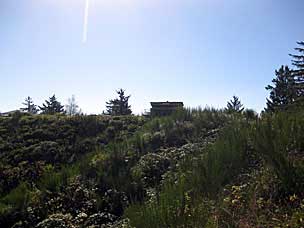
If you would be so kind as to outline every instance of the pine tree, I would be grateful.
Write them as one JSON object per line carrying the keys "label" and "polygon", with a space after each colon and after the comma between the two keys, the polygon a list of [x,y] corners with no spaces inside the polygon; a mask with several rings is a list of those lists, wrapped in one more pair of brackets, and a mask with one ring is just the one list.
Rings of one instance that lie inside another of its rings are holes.
{"label": "pine tree", "polygon": [[111,100],[108,102],[106,102],[106,106],[107,110],[106,114],[111,115],[128,115],[132,114],[131,107],[128,103],[130,96],[125,96],[125,90],[121,89],[117,91],[116,91],[119,96],[119,97],[113,100]]}
{"label": "pine tree", "polygon": [[37,114],[38,111],[37,106],[38,105],[35,105],[31,97],[29,95],[25,100],[25,101],[26,102],[22,103],[25,107],[20,109],[21,111],[30,113],[31,114]]}
{"label": "pine tree", "polygon": [[272,80],[273,85],[268,85],[265,89],[270,91],[270,96],[268,100],[267,98],[267,106],[266,111],[271,112],[278,110],[286,109],[288,105],[290,105],[297,99],[298,95],[298,93],[295,85],[296,85],[295,79],[293,74],[291,70],[290,70],[288,66],[281,66],[281,68],[280,69],[275,71],[276,76],[277,77]]}
{"label": "pine tree", "polygon": [[302,98],[304,97],[304,41],[302,42],[298,42],[296,43],[300,46],[294,49],[300,53],[296,54],[290,54],[290,55],[293,59],[292,58],[292,63],[296,68],[296,70],[293,70],[293,74],[295,78],[297,91],[298,92],[298,96]]}
{"label": "pine tree", "polygon": [[44,103],[42,107],[40,105],[39,107],[42,112],[42,114],[48,114],[52,115],[58,113],[63,113],[64,111],[64,106],[62,106],[60,102],[58,102],[54,94],[53,96],[48,99],[50,100],[45,100],[45,105]]}
{"label": "pine tree", "polygon": [[242,113],[244,109],[243,104],[241,104],[241,102],[237,96],[233,96],[233,99],[228,102],[227,105],[226,109],[225,110],[229,113]]}
{"label": "pine tree", "polygon": [[81,114],[81,110],[78,105],[77,103],[74,95],[72,95],[72,97],[68,99],[68,104],[66,106],[66,114],[72,116]]}

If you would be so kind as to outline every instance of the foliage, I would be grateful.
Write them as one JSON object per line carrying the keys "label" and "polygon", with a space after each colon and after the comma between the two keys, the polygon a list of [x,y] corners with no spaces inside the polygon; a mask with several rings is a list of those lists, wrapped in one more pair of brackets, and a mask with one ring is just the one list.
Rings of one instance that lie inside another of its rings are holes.
{"label": "foliage", "polygon": [[24,209],[26,205],[29,198],[29,187],[25,182],[21,183],[14,189],[8,194],[0,200],[0,202],[3,204],[1,205],[6,205],[6,207],[16,209]]}
{"label": "foliage", "polygon": [[75,165],[67,167],[63,167],[58,171],[54,170],[56,169],[51,165],[47,165],[45,168],[43,176],[39,179],[38,186],[41,190],[45,190],[54,192],[59,190],[67,185],[70,178],[75,177],[75,176],[80,173],[78,164],[75,164]]}
{"label": "foliage", "polygon": [[200,227],[206,225],[208,221],[208,218],[211,212],[211,203],[195,197],[191,197],[191,192],[187,191],[186,179],[182,177],[176,185],[169,184],[164,186],[162,191],[158,194],[158,193],[152,195],[150,200],[144,204],[136,204],[126,210],[126,217],[130,218],[132,226],[137,227],[175,227]]}
{"label": "foliage", "polygon": [[64,107],[57,99],[54,94],[53,96],[48,99],[50,100],[45,100],[45,103],[41,106],[39,106],[40,110],[42,113],[43,114],[53,115],[57,113],[63,113],[64,111]]}
{"label": "foliage", "polygon": [[[197,152],[188,156],[181,165],[177,180],[169,178],[163,186],[161,191],[155,193],[149,201],[144,204],[135,204],[126,210],[126,216],[131,219],[131,224],[137,227],[182,227],[187,226],[194,227],[211,225],[212,200],[224,185],[228,183],[235,176],[246,166],[247,138],[246,140],[247,133],[243,129],[241,123],[235,122],[226,128],[214,145],[207,146],[205,150]],[[152,170],[145,170],[147,179],[148,179]],[[156,164],[160,163],[156,161]]]}
{"label": "foliage", "polygon": [[125,96],[125,90],[121,89],[117,90],[119,91],[116,91],[119,96],[119,98],[117,98],[108,102],[106,102],[107,112],[107,114],[115,116],[124,115],[128,115],[132,114],[131,107],[128,102],[129,102],[130,94],[129,96]]}
{"label": "foliage", "polygon": [[[30,116],[22,114],[17,114],[9,118],[0,118],[0,128],[2,129],[0,149],[0,155],[1,163],[6,164],[0,167],[0,172],[1,176],[0,183],[0,194],[6,193],[17,186],[21,181],[37,181],[42,174],[44,165],[51,164],[56,167],[61,164],[70,164],[80,159],[83,155],[95,150],[95,147],[104,146],[117,138],[122,138],[129,134],[126,126],[131,124],[137,128],[141,126],[144,122],[136,117],[128,117],[118,120],[122,123],[118,125],[114,122],[109,121],[108,117],[98,116],[79,116],[71,117],[48,115],[44,115]],[[114,124],[115,126],[112,137],[108,138],[106,134],[108,128],[112,128]]]}
{"label": "foliage", "polygon": [[239,113],[243,112],[244,108],[241,102],[237,96],[233,96],[233,97],[234,98],[227,103],[226,111],[229,113]]}
{"label": "foliage", "polygon": [[246,119],[246,120],[250,121],[255,120],[258,118],[258,113],[252,109],[245,109],[243,113]]}
{"label": "foliage", "polygon": [[281,66],[280,70],[275,70],[276,78],[272,80],[273,86],[272,85],[268,85],[265,89],[270,91],[270,96],[268,100],[267,98],[267,109],[265,109],[269,112],[273,112],[277,110],[279,110],[286,109],[288,105],[292,104],[297,98],[298,97],[298,93],[296,89],[296,84],[294,76],[288,66]]}
{"label": "foliage", "polygon": [[281,181],[283,194],[296,194],[304,188],[304,167],[297,161],[297,157],[302,155],[304,149],[303,145],[304,117],[302,113],[279,113],[273,116],[268,116],[264,119],[258,122],[255,138],[255,145],[256,149],[270,166],[271,166],[280,180]]}
{"label": "foliage", "polygon": [[278,112],[272,115],[264,114],[261,118],[252,110],[245,110],[242,114],[228,115],[226,111],[210,108],[182,109],[169,116],[148,119],[134,116],[100,116],[28,115],[19,113],[7,118],[0,118],[0,208],[0,225],[4,227],[26,227],[61,225],[80,227],[91,225],[131,227],[281,227],[301,227],[304,206],[303,185],[303,146],[304,118],[301,110],[282,113]]}
{"label": "foliage", "polygon": [[205,155],[204,155],[202,160],[199,160],[197,170],[195,170],[193,180],[195,184],[199,186],[198,189],[200,189],[204,192],[211,196],[215,194],[236,175],[239,173],[242,168],[246,167],[247,163],[248,143],[248,134],[246,129],[239,122],[235,122],[230,126],[223,130],[223,131],[214,145],[208,147]]}
{"label": "foliage", "polygon": [[38,111],[37,106],[38,105],[35,105],[31,97],[29,95],[25,100],[25,101],[26,102],[22,103],[25,107],[20,109],[21,111],[26,112],[32,114],[37,114]]}
{"label": "foliage", "polygon": [[153,153],[149,153],[141,157],[137,165],[135,165],[132,169],[132,175],[135,179],[139,179],[140,182],[146,187],[154,187],[158,184],[159,184],[162,178],[162,175],[167,171],[170,164],[170,163],[169,159],[164,156],[157,154]]}
{"label": "foliage", "polygon": [[299,47],[295,48],[295,49],[298,53],[299,54],[295,54],[289,55],[293,58],[292,63],[296,68],[296,70],[293,70],[293,74],[295,77],[297,87],[297,91],[300,97],[303,97],[304,95],[304,41],[302,42],[298,42]]}

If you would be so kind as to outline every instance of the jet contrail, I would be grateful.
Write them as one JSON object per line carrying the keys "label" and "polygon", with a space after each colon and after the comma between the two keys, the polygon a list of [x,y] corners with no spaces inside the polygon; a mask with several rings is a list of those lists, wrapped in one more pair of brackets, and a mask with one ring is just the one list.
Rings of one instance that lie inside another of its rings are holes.
{"label": "jet contrail", "polygon": [[84,14],[84,21],[83,36],[83,43],[86,43],[87,39],[88,25],[89,9],[89,0],[86,0]]}

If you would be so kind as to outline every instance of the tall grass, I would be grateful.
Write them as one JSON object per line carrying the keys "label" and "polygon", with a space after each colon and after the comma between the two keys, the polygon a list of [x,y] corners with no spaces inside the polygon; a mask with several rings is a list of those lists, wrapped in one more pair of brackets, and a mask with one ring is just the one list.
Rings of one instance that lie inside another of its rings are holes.
{"label": "tall grass", "polygon": [[55,172],[54,168],[50,165],[48,165],[45,171],[45,172],[38,182],[38,187],[42,190],[46,190],[54,192],[59,191],[68,184],[69,179],[79,174],[80,173],[79,168],[79,164],[74,164],[76,165],[64,166],[59,170]]}
{"label": "tall grass", "polygon": [[26,206],[29,200],[30,192],[28,184],[23,182],[24,183],[21,183],[14,189],[8,194],[1,199],[0,200],[0,215],[14,209],[14,210],[18,209],[19,210],[23,210]]}
{"label": "tall grass", "polygon": [[[246,153],[247,155],[248,143],[247,138],[248,134],[247,130],[241,123],[236,121],[225,128],[219,137],[215,144],[193,154],[185,160],[180,169],[177,181],[166,181],[160,192],[156,195],[154,199],[143,204],[136,203],[126,210],[126,217],[130,218],[132,225],[136,227],[203,227],[209,225],[212,208],[212,199],[215,199],[217,194],[223,186],[231,181],[247,164]],[[209,200],[204,199],[209,198]]]}
{"label": "tall grass", "polygon": [[198,195],[192,196],[190,191],[188,189],[187,182],[184,176],[179,179],[178,183],[174,184],[170,183],[165,184],[162,191],[156,194],[153,199],[143,204],[138,203],[126,209],[125,216],[131,219],[131,225],[135,227],[149,227],[153,228],[172,227],[201,227],[208,222],[208,218],[211,211],[211,206],[209,202],[200,200]]}
{"label": "tall grass", "polygon": [[304,139],[304,117],[303,113],[277,113],[271,116],[267,116],[258,122],[255,137],[255,148],[264,159],[267,165],[272,168],[272,169],[280,180],[283,194],[301,193],[304,188],[304,178],[303,155],[304,149],[303,145]]}
{"label": "tall grass", "polygon": [[193,181],[192,186],[197,189],[197,191],[203,192],[211,197],[216,195],[220,189],[235,177],[241,170],[247,166],[248,140],[248,132],[245,126],[242,126],[242,123],[236,121],[234,123],[222,130],[220,136],[214,144],[206,148],[201,157],[196,164],[193,164],[194,168],[191,180]]}

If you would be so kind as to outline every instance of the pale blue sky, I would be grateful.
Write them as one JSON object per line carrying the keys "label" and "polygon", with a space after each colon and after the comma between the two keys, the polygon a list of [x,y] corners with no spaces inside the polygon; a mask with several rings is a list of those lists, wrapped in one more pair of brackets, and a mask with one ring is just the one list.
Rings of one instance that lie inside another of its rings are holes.
{"label": "pale blue sky", "polygon": [[186,106],[206,106],[223,107],[233,95],[239,96],[246,107],[250,107],[259,111],[265,106],[265,100],[268,95],[264,88],[274,78],[274,70],[281,65],[290,63],[289,53],[293,52],[296,42],[304,39],[304,0],[90,0],[88,35],[87,43],[82,43],[83,24],[85,0],[0,0],[0,79],[0,112],[19,108],[25,97],[31,96],[38,105],[54,93],[63,104],[73,93],[85,113],[101,113],[104,109],[105,102],[115,96],[115,90],[122,87],[132,96],[130,101],[134,111],[138,113],[149,108],[149,101],[183,101]]}

